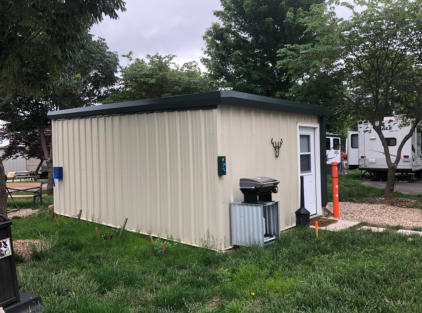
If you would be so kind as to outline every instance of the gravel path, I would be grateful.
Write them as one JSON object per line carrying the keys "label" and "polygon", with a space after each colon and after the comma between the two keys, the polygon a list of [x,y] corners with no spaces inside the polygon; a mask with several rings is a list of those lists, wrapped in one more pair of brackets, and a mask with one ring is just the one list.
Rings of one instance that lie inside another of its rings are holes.
{"label": "gravel path", "polygon": [[[371,224],[387,226],[402,226],[406,228],[422,227],[422,210],[413,208],[405,208],[382,204],[355,203],[351,202],[340,202],[340,218],[346,220],[362,222],[366,222]],[[331,202],[327,204],[327,209],[332,213],[332,204]]]}

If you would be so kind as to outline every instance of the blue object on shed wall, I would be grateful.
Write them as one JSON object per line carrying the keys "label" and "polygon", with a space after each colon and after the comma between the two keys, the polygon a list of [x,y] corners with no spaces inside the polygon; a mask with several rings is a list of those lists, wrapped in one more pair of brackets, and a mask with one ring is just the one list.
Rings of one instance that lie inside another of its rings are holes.
{"label": "blue object on shed wall", "polygon": [[63,179],[63,167],[62,167],[57,166],[53,167],[53,186],[55,186],[55,180],[58,179]]}

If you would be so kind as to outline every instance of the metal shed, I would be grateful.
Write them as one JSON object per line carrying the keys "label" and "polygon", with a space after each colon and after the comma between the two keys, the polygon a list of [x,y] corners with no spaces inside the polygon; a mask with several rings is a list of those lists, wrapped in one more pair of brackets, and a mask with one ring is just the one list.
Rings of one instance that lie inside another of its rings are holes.
{"label": "metal shed", "polygon": [[[50,112],[49,117],[52,121],[54,166],[63,167],[63,179],[55,181],[54,200],[56,214],[75,217],[81,209],[83,219],[117,227],[121,225],[124,218],[128,218],[127,229],[141,233],[167,238],[192,245],[203,246],[218,250],[230,248],[230,231],[229,208],[231,202],[243,200],[239,187],[239,178],[244,177],[267,176],[280,180],[279,193],[275,195],[275,200],[280,201],[280,228],[285,229],[295,225],[295,211],[299,208],[300,194],[300,175],[305,177],[305,202],[312,214],[320,214],[322,206],[326,204],[325,127],[327,108],[231,91],[218,92],[126,102]],[[217,156],[226,156],[227,174],[223,176],[218,175]],[[271,140],[282,143],[277,158]]]}

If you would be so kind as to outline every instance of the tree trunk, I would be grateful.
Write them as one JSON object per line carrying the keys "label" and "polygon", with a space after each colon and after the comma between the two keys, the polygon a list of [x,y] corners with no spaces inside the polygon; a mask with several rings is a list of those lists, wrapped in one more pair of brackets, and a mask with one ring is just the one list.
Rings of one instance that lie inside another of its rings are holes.
{"label": "tree trunk", "polygon": [[8,215],[7,214],[7,204],[8,196],[6,188],[6,177],[2,161],[0,158],[0,214]]}
{"label": "tree trunk", "polygon": [[396,166],[394,163],[393,166],[388,168],[387,182],[386,187],[384,193],[384,198],[386,199],[390,199],[392,198],[392,194],[394,191],[395,182]]}
{"label": "tree trunk", "polygon": [[52,161],[51,154],[48,147],[47,140],[45,134],[45,127],[39,127],[38,132],[39,130],[40,139],[43,152],[44,156],[48,169],[48,177],[47,194],[52,196],[53,192],[53,176]]}
{"label": "tree trunk", "polygon": [[387,182],[386,187],[384,191],[384,199],[392,199],[392,194],[394,190],[395,180],[395,174],[397,170],[398,165],[401,159],[401,155],[404,144],[411,138],[416,128],[419,124],[421,118],[416,118],[413,123],[411,128],[407,134],[402,140],[398,148],[394,163],[391,159],[391,156],[387,142],[382,132],[382,125],[383,121],[380,119],[378,122],[378,126],[375,122],[375,120],[372,120],[371,123],[374,129],[378,135],[383,147],[388,168]]}
{"label": "tree trunk", "polygon": [[52,160],[50,159],[46,161],[48,169],[48,176],[47,189],[47,193],[48,195],[52,195],[53,193],[53,171]]}

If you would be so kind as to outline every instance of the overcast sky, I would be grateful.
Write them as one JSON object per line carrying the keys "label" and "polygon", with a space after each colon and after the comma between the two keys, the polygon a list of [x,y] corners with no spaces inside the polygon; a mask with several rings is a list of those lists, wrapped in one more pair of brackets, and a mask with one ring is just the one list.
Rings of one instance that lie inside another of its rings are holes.
{"label": "overcast sky", "polygon": [[126,0],[126,11],[120,13],[118,20],[105,19],[102,23],[94,25],[90,33],[105,38],[111,50],[117,52],[119,56],[133,50],[135,57],[143,57],[147,54],[174,54],[178,57],[177,61],[182,63],[188,61],[195,60],[199,61],[204,47],[203,36],[206,30],[216,19],[213,15],[213,11],[220,9],[220,0]]}
{"label": "overcast sky", "polygon": [[[119,14],[119,19],[113,20],[107,18],[99,24],[93,26],[91,33],[106,39],[110,50],[114,51],[121,55],[133,51],[135,57],[143,57],[147,54],[173,54],[177,56],[178,63],[194,60],[199,61],[203,54],[204,42],[202,37],[209,26],[218,19],[213,16],[213,11],[221,9],[219,0],[126,0],[126,11]],[[344,16],[348,14],[343,11],[339,11],[339,15]],[[120,56],[121,65],[125,63]]]}

